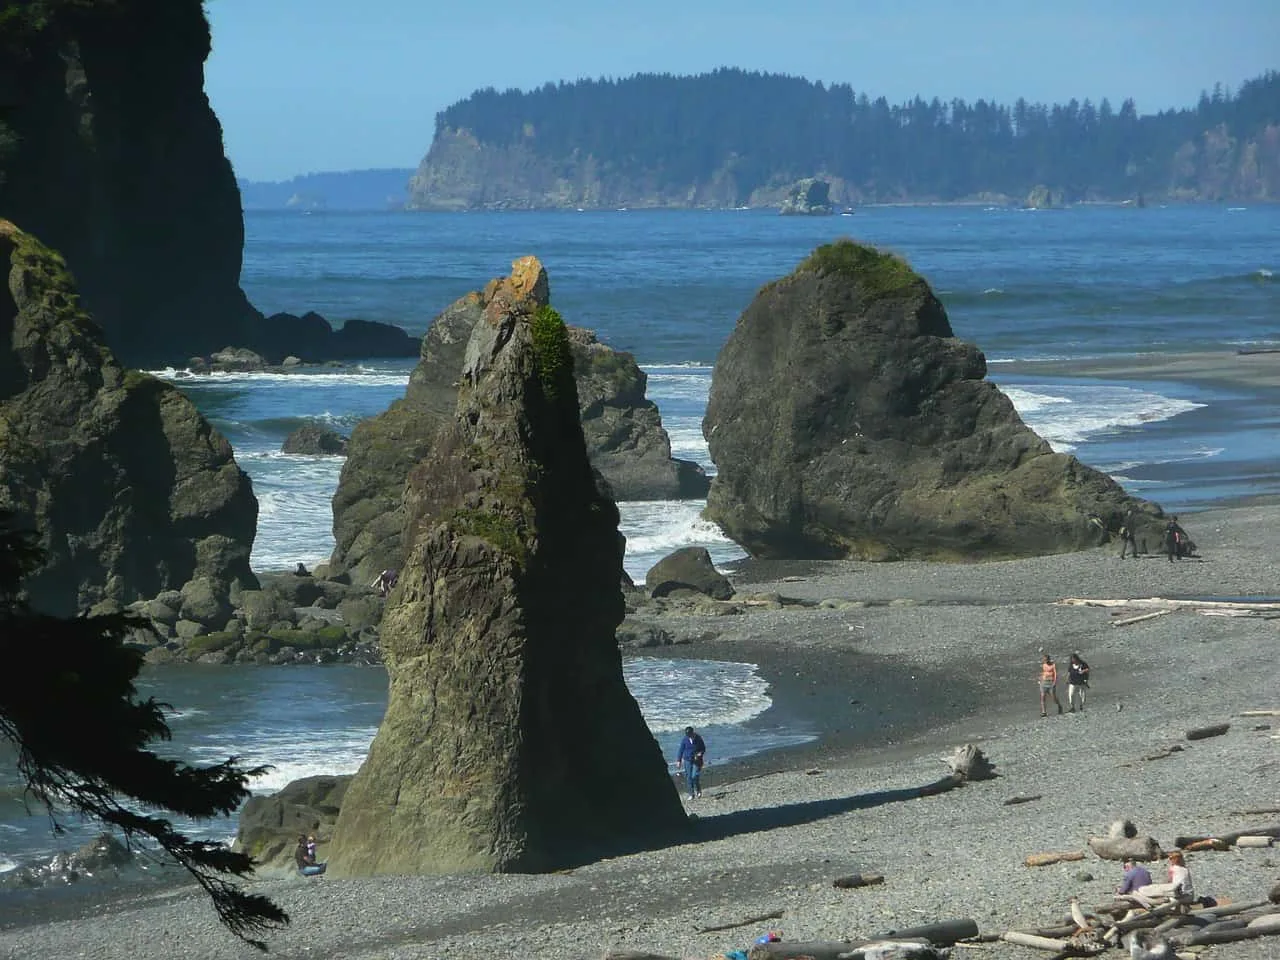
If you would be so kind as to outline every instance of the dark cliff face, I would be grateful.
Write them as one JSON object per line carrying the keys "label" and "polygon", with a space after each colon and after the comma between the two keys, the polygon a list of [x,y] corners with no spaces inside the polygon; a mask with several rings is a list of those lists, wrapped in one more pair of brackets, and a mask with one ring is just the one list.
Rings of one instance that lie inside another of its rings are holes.
{"label": "dark cliff face", "polygon": [[99,329],[82,309],[64,260],[6,221],[0,220],[0,439],[0,506],[39,531],[46,562],[24,585],[37,610],[70,616],[103,599],[127,603],[181,587],[193,578],[207,578],[222,588],[257,586],[248,562],[256,528],[257,506],[248,477],[237,466],[228,443],[174,386],[121,366],[105,346]]}
{"label": "dark cliff face", "polygon": [[985,378],[985,358],[976,347],[955,338],[941,303],[904,261],[846,240],[820,249],[789,276],[764,288],[743,314],[716,362],[703,430],[718,471],[708,498],[707,515],[754,555],[782,557],[989,559],[1063,552],[1097,545],[1135,507],[1149,527],[1161,515],[1158,507],[1130,497],[1111,478],[1052,448],[1024,424],[1009,399]]}
{"label": "dark cliff face", "polygon": [[101,0],[95,3],[48,0],[0,19],[0,121],[16,139],[0,157],[0,215],[17,222],[63,253],[76,275],[84,301],[119,358],[129,365],[145,365],[251,342],[250,329],[259,318],[239,287],[244,229],[238,187],[223,151],[221,128],[203,91],[203,64],[210,51],[210,31],[199,0]]}

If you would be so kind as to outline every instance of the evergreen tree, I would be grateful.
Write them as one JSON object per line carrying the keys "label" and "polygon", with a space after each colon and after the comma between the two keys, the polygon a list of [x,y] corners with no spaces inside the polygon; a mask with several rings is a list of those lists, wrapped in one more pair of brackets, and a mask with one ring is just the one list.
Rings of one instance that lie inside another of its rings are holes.
{"label": "evergreen tree", "polygon": [[151,839],[182,865],[208,894],[222,922],[239,938],[265,951],[260,935],[288,922],[288,915],[268,898],[244,893],[231,878],[243,878],[253,870],[252,858],[217,843],[192,839],[177,831],[167,819],[151,811],[166,811],[200,819],[232,814],[248,795],[247,780],[266,768],[242,769],[234,757],[206,768],[159,757],[147,745],[171,737],[163,714],[168,705],[150,699],[138,701],[134,682],[143,662],[140,653],[125,646],[125,636],[145,623],[124,614],[57,618],[32,611],[21,596],[21,581],[42,562],[33,533],[16,528],[13,516],[0,510],[0,658],[6,665],[6,680],[0,684],[0,738],[11,743],[30,797],[47,808],[56,832],[66,814],[87,816],[121,832],[128,841]]}

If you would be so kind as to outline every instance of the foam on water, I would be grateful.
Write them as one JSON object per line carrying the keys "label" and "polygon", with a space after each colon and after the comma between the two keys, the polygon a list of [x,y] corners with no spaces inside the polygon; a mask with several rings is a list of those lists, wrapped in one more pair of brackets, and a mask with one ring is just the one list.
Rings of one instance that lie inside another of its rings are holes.
{"label": "foam on water", "polygon": [[762,714],[771,704],[767,682],[759,675],[755,664],[747,663],[638,658],[624,661],[624,676],[628,686],[637,700],[649,729],[656,735],[675,733],[690,725],[698,727],[741,724]]}
{"label": "foam on water", "polygon": [[199,373],[186,369],[181,370],[171,367],[147,372],[154,376],[184,385],[210,384],[219,385],[242,384],[273,385],[286,385],[292,388],[330,388],[337,385],[378,386],[406,386],[410,377],[406,371],[381,369],[371,366],[359,365],[352,368],[318,371],[311,369],[301,369],[296,372],[286,372],[277,370],[257,371],[214,371]]}
{"label": "foam on water", "polygon": [[670,552],[683,547],[700,546],[707,548],[714,563],[720,564],[743,558],[746,554],[738,545],[724,535],[720,528],[700,516],[707,503],[702,500],[683,501],[636,501],[619,503],[620,530],[627,539],[624,567],[633,579],[640,581],[651,567]]}
{"label": "foam on water", "polygon": [[339,457],[314,457],[284,454],[274,450],[237,452],[237,460],[252,479],[259,506],[258,526],[250,563],[257,570],[290,569],[299,561],[310,565],[328,560],[334,545],[332,530],[332,497],[337,485],[344,459]]}
{"label": "foam on water", "polygon": [[1029,427],[1050,443],[1056,452],[1070,452],[1089,439],[1127,428],[1134,428],[1169,419],[1204,406],[1203,404],[1132,387],[1102,384],[1023,384],[1001,387]]}

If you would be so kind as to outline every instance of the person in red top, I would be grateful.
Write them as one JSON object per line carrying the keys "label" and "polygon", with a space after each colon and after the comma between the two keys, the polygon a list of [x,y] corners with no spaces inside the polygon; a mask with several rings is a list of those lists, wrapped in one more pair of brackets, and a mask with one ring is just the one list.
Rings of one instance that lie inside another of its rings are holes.
{"label": "person in red top", "polygon": [[1063,714],[1063,707],[1056,691],[1056,686],[1058,677],[1056,666],[1051,656],[1046,654],[1041,665],[1041,671],[1039,679],[1040,703],[1040,717],[1046,717],[1046,696],[1051,694],[1059,714]]}

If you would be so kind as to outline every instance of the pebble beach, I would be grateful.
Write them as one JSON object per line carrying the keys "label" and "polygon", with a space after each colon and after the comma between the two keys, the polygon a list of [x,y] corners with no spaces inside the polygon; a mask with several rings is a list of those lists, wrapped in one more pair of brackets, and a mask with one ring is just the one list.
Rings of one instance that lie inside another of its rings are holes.
{"label": "pebble beach", "polygon": [[[823,734],[811,745],[718,767],[712,742],[703,799],[685,803],[696,821],[691,842],[652,849],[549,875],[259,880],[250,885],[287,908],[293,923],[269,939],[272,957],[401,960],[429,958],[601,958],[612,948],[691,958],[717,957],[775,929],[787,940],[845,940],[948,919],[973,918],[984,934],[1061,922],[1074,895],[1085,905],[1107,902],[1122,873],[1119,864],[1094,857],[1035,868],[1022,865],[1030,853],[1088,851],[1087,840],[1124,816],[1168,851],[1175,837],[1280,824],[1280,814],[1247,813],[1280,808],[1280,718],[1241,718],[1245,710],[1280,708],[1276,668],[1277,620],[1180,611],[1119,627],[1112,622],[1145,611],[1060,603],[1066,598],[1271,597],[1280,563],[1280,506],[1257,503],[1183,516],[1201,557],[1170,564],[1162,555],[1120,561],[1117,545],[1075,554],[976,565],[836,563],[744,566],[733,575],[740,592],[774,593],[829,605],[756,610],[715,620],[716,637],[677,649],[689,656],[758,662],[778,706],[804,712]],[[36,922],[6,910],[0,923],[0,956],[14,958],[238,958],[257,955],[226,932],[197,890],[184,888],[85,907],[69,918]],[[1280,853],[1267,848],[1189,854],[1197,894],[1233,901],[1262,899],[1280,876]],[[907,677],[914,721],[876,729],[849,722],[854,712],[884,709],[869,696],[850,702],[849,683],[871,657]],[[1063,672],[1072,650],[1088,659],[1093,675],[1085,712],[1040,717],[1035,680],[1042,653],[1052,654]],[[949,771],[942,759],[964,743],[975,743],[994,762],[997,777],[931,797],[914,794]],[[1274,939],[1212,947],[1214,955],[1252,960],[1280,953]],[[956,946],[953,958],[1033,956],[1033,951],[1003,943]],[[831,880],[855,872],[883,873],[882,885],[837,890]],[[1188,729],[1229,722],[1223,736],[1189,742]]]}

